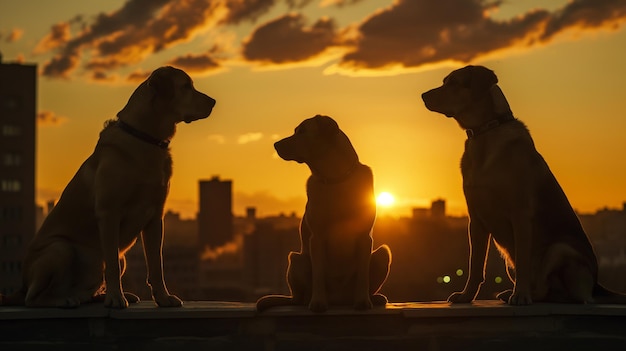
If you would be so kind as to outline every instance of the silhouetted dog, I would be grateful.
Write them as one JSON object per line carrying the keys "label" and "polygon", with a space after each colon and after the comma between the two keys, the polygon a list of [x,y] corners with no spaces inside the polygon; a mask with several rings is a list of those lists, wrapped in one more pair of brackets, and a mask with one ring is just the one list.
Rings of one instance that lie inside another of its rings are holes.
{"label": "silhouetted dog", "polygon": [[370,168],[360,163],[357,155],[347,136],[343,133],[332,118],[318,115],[302,122],[295,130],[294,135],[276,142],[275,148],[281,158],[307,164],[312,173],[307,182],[308,200],[300,228],[301,242],[301,252],[290,252],[287,279],[292,296],[267,295],[256,302],[259,312],[273,306],[286,305],[307,305],[313,312],[324,312],[330,305],[339,306],[351,305],[356,309],[370,309],[374,305],[385,305],[387,301],[385,296],[377,293],[387,277],[392,254],[385,244],[372,252],[371,230],[375,220],[376,210],[373,187],[373,176]]}
{"label": "silhouetted dog", "polygon": [[2,303],[41,307],[72,307],[101,298],[105,290],[104,303],[106,307],[123,308],[128,307],[128,300],[137,301],[137,296],[122,293],[121,279],[125,267],[124,255],[141,233],[148,270],[148,283],[151,287],[154,300],[159,306],[181,306],[181,300],[167,291],[162,270],[163,208],[169,186],[172,164],[168,143],[174,135],[177,123],[183,121],[187,123],[210,116],[215,100],[194,89],[192,81],[184,71],[170,67],[156,69],[134,92],[126,105],[118,114],[118,119],[108,121],[101,133],[93,154],[85,161],[65,189],[58,202],[49,214],[27,250],[23,267],[23,288],[16,294],[3,299]]}
{"label": "silhouetted dog", "polygon": [[474,299],[484,278],[483,269],[491,235],[507,263],[510,277],[515,284],[513,291],[502,292],[498,297],[515,305],[525,305],[537,301],[582,303],[597,302],[624,302],[624,296],[609,292],[597,283],[598,265],[592,246],[567,198],[543,158],[536,150],[532,139],[525,125],[514,117],[492,71],[482,66],[469,66],[451,72],[443,81],[443,85],[424,93],[422,97],[428,109],[454,118],[468,134],[461,164],[464,191],[469,213],[470,263],[469,276],[464,290],[449,296],[449,302],[469,302]]}

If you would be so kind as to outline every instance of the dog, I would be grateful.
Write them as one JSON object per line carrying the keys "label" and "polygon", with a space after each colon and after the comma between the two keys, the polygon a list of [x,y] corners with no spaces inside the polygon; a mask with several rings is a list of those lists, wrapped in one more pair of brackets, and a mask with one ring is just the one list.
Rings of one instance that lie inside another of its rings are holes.
{"label": "dog", "polygon": [[373,185],[373,174],[369,167],[360,163],[356,152],[348,138],[333,119],[327,116],[317,115],[302,122],[295,130],[294,134],[275,143],[275,148],[281,159],[307,164],[312,173],[307,182],[307,202],[304,215],[300,226],[301,252],[290,252],[287,280],[292,296],[271,295],[260,298],[257,302],[257,310],[262,311],[274,306],[287,305],[304,305],[314,312],[325,312],[329,306],[352,306],[358,310],[370,309],[374,306],[384,306],[388,299],[378,292],[387,278],[391,261],[391,251],[387,245],[382,245],[372,252],[373,243],[371,234],[376,215]]}
{"label": "dog", "polygon": [[178,297],[169,293],[164,280],[162,266],[163,212],[173,165],[168,145],[175,133],[177,122],[189,123],[210,116],[216,100],[194,89],[192,79],[182,70],[167,66],[156,69],[133,93],[125,106],[117,115],[117,119],[107,121],[94,150],[67,185],[55,207],[51,210],[27,250],[23,265],[23,286],[17,293],[3,298],[2,304],[21,304],[34,307],[75,307],[83,303],[104,300],[104,305],[111,308],[126,308],[130,302],[139,301],[135,295],[122,292],[121,277],[125,269],[124,254],[141,235],[148,272],[148,284],[151,288],[153,298],[158,306],[167,307],[181,306],[182,302]]}
{"label": "dog", "polygon": [[515,288],[501,293],[497,296],[512,305],[526,305],[536,302],[591,303],[595,302],[626,303],[625,296],[610,291],[598,284],[598,263],[592,246],[565,194],[547,164],[537,150],[525,124],[514,117],[506,98],[498,85],[498,77],[487,67],[470,65],[452,72],[443,80],[443,85],[421,94],[427,109],[455,119],[468,136],[461,162],[464,192],[470,217],[469,230],[470,251],[469,274],[464,291],[451,294],[447,301],[454,303],[468,303],[474,299],[484,279],[483,269],[491,236],[507,264],[507,270]]}

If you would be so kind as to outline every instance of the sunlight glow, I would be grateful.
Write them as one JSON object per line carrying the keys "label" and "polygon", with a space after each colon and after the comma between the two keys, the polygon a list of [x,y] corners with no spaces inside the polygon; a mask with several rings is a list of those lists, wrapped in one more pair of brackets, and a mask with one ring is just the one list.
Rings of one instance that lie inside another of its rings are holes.
{"label": "sunlight glow", "polygon": [[376,202],[379,206],[386,207],[390,207],[395,203],[395,199],[393,195],[391,193],[387,192],[382,192],[377,196],[376,201]]}

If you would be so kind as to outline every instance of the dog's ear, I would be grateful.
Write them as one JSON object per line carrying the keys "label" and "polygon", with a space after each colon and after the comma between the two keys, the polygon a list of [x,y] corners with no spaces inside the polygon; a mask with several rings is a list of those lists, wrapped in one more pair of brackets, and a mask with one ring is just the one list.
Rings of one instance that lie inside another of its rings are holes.
{"label": "dog's ear", "polygon": [[494,72],[486,67],[480,66],[472,66],[471,75],[470,88],[472,92],[472,95],[476,98],[485,93],[489,91],[492,86],[498,83],[498,79]]}
{"label": "dog's ear", "polygon": [[158,96],[165,99],[169,99],[173,98],[175,93],[174,88],[174,82],[172,78],[172,67],[167,66],[156,69],[150,76],[147,81],[147,85],[155,91]]}
{"label": "dog's ear", "polygon": [[499,86],[495,84],[490,88],[490,92],[493,103],[494,108],[494,112],[499,115],[502,114],[507,114],[511,112],[511,110],[507,100]]}

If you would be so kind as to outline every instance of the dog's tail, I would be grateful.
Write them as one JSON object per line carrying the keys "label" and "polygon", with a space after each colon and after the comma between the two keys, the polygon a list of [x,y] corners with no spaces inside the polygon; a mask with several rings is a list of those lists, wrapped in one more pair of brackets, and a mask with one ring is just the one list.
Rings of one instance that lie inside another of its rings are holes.
{"label": "dog's tail", "polygon": [[291,306],[296,304],[292,296],[282,295],[268,295],[264,296],[257,300],[256,307],[257,311],[262,312],[272,307],[285,306]]}
{"label": "dog's tail", "polygon": [[20,290],[10,295],[4,295],[0,294],[0,306],[24,306],[25,304],[25,296],[26,296],[24,292]]}
{"label": "dog's tail", "polygon": [[619,293],[611,290],[601,285],[601,284],[597,283],[594,288],[593,293],[593,298],[596,303],[603,304],[626,304],[626,294]]}

